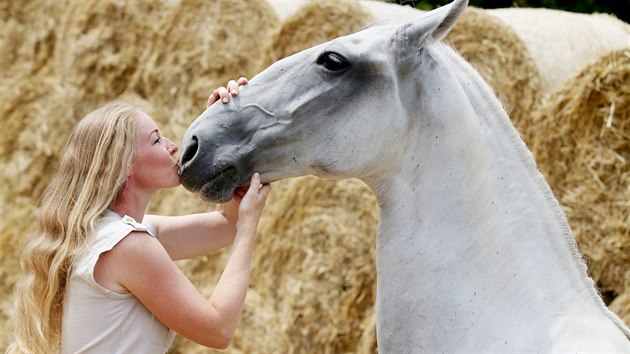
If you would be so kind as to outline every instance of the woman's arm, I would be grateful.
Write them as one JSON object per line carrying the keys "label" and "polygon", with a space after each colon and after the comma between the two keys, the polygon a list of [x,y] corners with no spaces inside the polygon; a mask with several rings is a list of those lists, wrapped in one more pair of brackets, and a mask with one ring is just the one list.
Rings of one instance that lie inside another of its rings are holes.
{"label": "woman's arm", "polygon": [[168,253],[171,259],[176,260],[191,258],[201,255],[206,254],[224,247],[232,243],[236,234],[236,227],[234,222],[230,222],[226,216],[219,211],[214,211],[208,213],[194,214],[178,216],[169,216],[147,215],[143,221],[155,227],[158,239],[164,248]]}
{"label": "woman's arm", "polygon": [[102,274],[133,294],[164,324],[187,338],[205,346],[222,349],[228,347],[239,321],[249,281],[256,229],[270,186],[266,185],[261,186],[257,173],[252,179],[252,183],[239,208],[239,217],[236,235],[230,256],[225,269],[211,297],[206,300],[196,289],[172,261],[160,242],[144,233],[134,232],[126,237],[104,256],[99,259]]}
{"label": "woman's arm", "polygon": [[172,259],[177,260],[191,258],[212,252],[233,243],[236,233],[236,224],[238,220],[238,210],[242,199],[247,191],[246,187],[239,187],[235,192],[233,199],[227,203],[218,205],[217,211],[206,213],[175,216],[146,215],[143,221],[151,225],[155,228],[158,238]]}

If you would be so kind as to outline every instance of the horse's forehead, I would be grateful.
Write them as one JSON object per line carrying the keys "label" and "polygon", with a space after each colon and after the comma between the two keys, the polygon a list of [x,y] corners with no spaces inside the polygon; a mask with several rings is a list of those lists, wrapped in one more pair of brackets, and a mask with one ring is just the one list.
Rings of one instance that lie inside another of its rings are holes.
{"label": "horse's forehead", "polygon": [[344,44],[351,48],[361,48],[374,46],[383,43],[386,39],[390,38],[396,27],[389,25],[382,25],[371,27],[347,36],[338,38],[330,42],[336,42]]}
{"label": "horse's forehead", "polygon": [[391,24],[379,25],[370,27],[363,30],[346,36],[340,37],[305,50],[283,59],[268,69],[271,72],[278,74],[282,73],[287,68],[292,68],[292,71],[298,71],[302,72],[313,63],[314,59],[320,54],[328,51],[337,52],[352,61],[359,60],[363,62],[375,60],[382,60],[382,53],[388,51],[386,43],[398,27]]}

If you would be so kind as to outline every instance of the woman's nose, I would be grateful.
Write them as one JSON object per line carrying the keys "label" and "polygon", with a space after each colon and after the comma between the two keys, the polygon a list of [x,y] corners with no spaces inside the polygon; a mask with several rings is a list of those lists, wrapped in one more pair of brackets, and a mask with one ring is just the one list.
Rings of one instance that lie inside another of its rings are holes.
{"label": "woman's nose", "polygon": [[176,144],[170,140],[167,139],[169,143],[168,150],[169,148],[170,154],[174,154],[178,151],[178,147],[177,144]]}

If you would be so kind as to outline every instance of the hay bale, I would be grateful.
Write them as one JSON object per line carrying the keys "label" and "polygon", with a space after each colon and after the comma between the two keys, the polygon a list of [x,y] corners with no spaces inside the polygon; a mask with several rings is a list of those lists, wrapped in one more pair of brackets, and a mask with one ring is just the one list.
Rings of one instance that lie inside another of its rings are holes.
{"label": "hay bale", "polygon": [[534,60],[542,79],[541,86],[543,94],[548,94],[560,88],[565,82],[573,77],[586,65],[592,62],[602,55],[611,51],[622,49],[630,45],[630,26],[610,15],[598,14],[594,15],[573,13],[563,11],[539,8],[507,8],[501,9],[486,10],[488,14],[500,19],[516,33],[526,45]]}
{"label": "hay bale", "polygon": [[499,19],[489,14],[488,10],[468,7],[446,39],[454,46],[457,51],[473,65],[484,79],[494,90],[501,100],[513,123],[525,135],[525,139],[529,144],[529,139],[526,133],[530,122],[530,114],[540,99],[541,79],[532,56],[525,44],[512,29]]}
{"label": "hay bale", "polygon": [[313,0],[267,0],[267,2],[271,7],[275,13],[280,22],[284,22],[287,18],[300,11],[302,7]]}
{"label": "hay bale", "polygon": [[62,3],[55,1],[42,1],[38,2],[32,1],[1,1],[0,6],[0,58],[0,79],[4,82],[10,77],[14,77],[20,73],[23,77],[50,70],[52,55],[58,44],[58,38],[61,34],[57,32],[61,23],[65,20],[66,12]]}
{"label": "hay bale", "polygon": [[614,313],[619,314],[626,323],[630,323],[630,292],[625,292],[617,297],[610,303],[609,307]]}
{"label": "hay bale", "polygon": [[203,111],[208,95],[219,85],[225,86],[228,80],[243,76],[252,77],[260,65],[260,52],[268,46],[271,34],[280,24],[271,8],[265,2],[255,2],[226,0],[207,2],[184,0],[173,4],[166,10],[154,34],[149,55],[143,58],[144,64],[140,75],[134,79],[130,86],[147,97],[153,97],[170,109],[154,118],[163,124],[175,124],[180,126],[175,135],[181,136],[189,123]]}
{"label": "hay bale", "polygon": [[[112,1],[85,0],[64,3],[68,19],[59,26],[59,39],[53,58],[55,74],[60,77],[66,86],[73,86],[81,99],[77,103],[77,113],[81,116],[113,100],[127,92],[133,79],[137,75],[144,60],[151,48],[154,24],[159,18],[164,6],[144,6],[143,2],[131,3]],[[138,95],[146,97],[141,90],[137,90]]]}
{"label": "hay bale", "polygon": [[[533,145],[540,169],[548,180],[566,214],[581,251],[589,262],[589,271],[601,290],[613,297],[630,292],[630,204],[630,134],[630,48],[609,53],[585,68],[549,97],[534,113],[537,129],[536,140]],[[628,317],[627,313],[619,313],[623,317]]]}
{"label": "hay bale", "polygon": [[[392,3],[374,0],[357,0],[361,7],[375,19],[382,21],[403,19],[401,20],[411,20],[420,16],[424,11],[416,9],[410,6],[402,6]],[[312,0],[268,0],[269,5],[273,8],[280,21],[283,22],[293,15],[301,11],[304,6],[314,1]],[[338,0],[327,0],[327,2],[333,4],[342,2]],[[326,18],[321,18],[322,22],[326,22]]]}
{"label": "hay bale", "polygon": [[[255,306],[246,306],[241,328],[244,336],[248,328],[258,328],[258,335],[264,335],[265,331],[281,333],[280,342],[272,343],[251,343],[241,349],[245,352],[309,352],[315,350],[321,352],[357,352],[361,344],[375,352],[374,329],[375,273],[375,247],[378,212],[375,196],[363,183],[355,179],[328,181],[313,177],[302,177],[274,183],[272,194],[260,223],[252,285],[252,289],[267,305],[265,314],[261,316],[257,301]],[[269,323],[278,325],[269,330]]]}
{"label": "hay bale", "polygon": [[370,14],[373,19],[380,23],[392,20],[400,20],[411,21],[421,16],[426,12],[410,6],[401,6],[393,3],[371,0],[358,0],[364,10]]}
{"label": "hay bale", "polygon": [[72,104],[69,104],[70,98],[58,81],[46,76],[36,76],[23,80],[20,73],[18,79],[5,81],[6,85],[0,86],[0,116],[7,120],[2,125],[8,132],[3,134],[0,146],[0,163],[3,167],[0,171],[0,211],[3,215],[0,221],[0,291],[3,295],[0,301],[0,332],[2,336],[0,346],[7,342],[8,337],[12,332],[10,318],[13,306],[12,297],[12,290],[20,273],[19,256],[23,243],[35,230],[36,203],[48,182],[52,171],[56,165],[56,157],[63,146],[75,121]]}
{"label": "hay bale", "polygon": [[278,60],[313,46],[326,42],[335,38],[353,33],[372,21],[372,16],[355,0],[341,2],[330,0],[310,1],[299,8],[299,10],[284,20],[279,31],[275,34],[273,42],[267,54],[264,63],[265,67]]}

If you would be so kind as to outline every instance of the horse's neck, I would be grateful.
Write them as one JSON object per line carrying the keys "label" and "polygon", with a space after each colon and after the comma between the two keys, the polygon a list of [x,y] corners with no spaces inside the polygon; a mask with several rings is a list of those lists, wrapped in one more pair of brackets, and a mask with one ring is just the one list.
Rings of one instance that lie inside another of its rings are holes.
{"label": "horse's neck", "polygon": [[[490,336],[506,335],[506,341],[524,338],[523,348],[541,349],[550,343],[553,330],[545,327],[556,313],[581,316],[601,311],[603,307],[589,278],[565,219],[549,188],[535,166],[533,159],[489,89],[475,73],[465,71],[460,74],[461,93],[474,103],[469,104],[445,102],[441,114],[458,116],[457,120],[421,121],[412,128],[417,135],[401,158],[400,169],[396,176],[374,186],[381,207],[377,250],[379,334],[379,345],[387,346],[388,341],[419,341],[418,335],[404,337],[405,329],[396,326],[411,326],[422,333],[420,343],[434,343],[439,333],[458,333],[442,337],[447,341],[440,348],[464,349],[463,344],[483,343]],[[540,327],[524,329],[521,325],[531,323],[534,318]],[[541,331],[530,336],[517,335],[524,331]]]}

